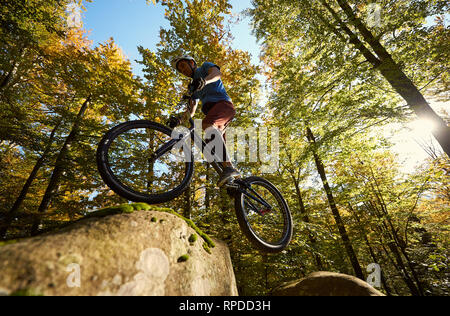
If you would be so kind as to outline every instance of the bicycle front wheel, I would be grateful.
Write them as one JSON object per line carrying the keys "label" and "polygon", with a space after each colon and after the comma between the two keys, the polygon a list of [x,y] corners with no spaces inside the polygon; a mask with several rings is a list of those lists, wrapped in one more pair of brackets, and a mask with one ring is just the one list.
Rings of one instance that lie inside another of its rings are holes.
{"label": "bicycle front wheel", "polygon": [[172,130],[158,123],[144,120],[126,122],[110,130],[104,137],[99,144],[97,152],[97,165],[102,178],[109,188],[119,195],[133,202],[143,202],[151,204],[157,204],[167,202],[181,195],[188,186],[192,177],[194,166],[192,155],[182,150],[170,150],[160,157],[155,158],[156,151],[164,145],[171,141]]}
{"label": "bicycle front wheel", "polygon": [[280,252],[287,247],[292,237],[293,231],[292,217],[288,206],[282,195],[274,185],[265,179],[258,177],[251,177],[243,180],[246,185],[241,187],[242,191],[235,196],[235,208],[238,221],[243,232],[252,244],[263,252],[272,253]]}

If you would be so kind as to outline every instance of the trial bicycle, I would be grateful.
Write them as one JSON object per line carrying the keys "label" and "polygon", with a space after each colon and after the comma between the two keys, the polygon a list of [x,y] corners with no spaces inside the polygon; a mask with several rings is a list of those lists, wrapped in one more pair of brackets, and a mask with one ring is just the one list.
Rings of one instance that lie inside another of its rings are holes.
{"label": "trial bicycle", "polygon": [[[180,196],[190,185],[194,172],[193,150],[187,151],[178,143],[192,140],[196,148],[203,151],[208,144],[195,132],[194,123],[191,117],[189,121],[190,127],[185,133],[173,133],[175,126],[170,127],[148,120],[137,120],[126,122],[115,127],[108,131],[99,143],[96,156],[98,169],[102,178],[109,188],[122,197],[134,202],[144,202],[150,204],[158,204],[170,201]],[[227,192],[234,201],[235,211],[240,228],[251,243],[260,250],[267,253],[275,253],[280,252],[288,246],[293,234],[293,224],[289,207],[279,190],[267,180],[257,176],[251,176],[244,178],[238,178],[225,185]],[[215,156],[211,164],[215,171],[221,175],[224,167],[219,162],[220,158]],[[188,101],[193,92],[188,92],[179,105]]]}

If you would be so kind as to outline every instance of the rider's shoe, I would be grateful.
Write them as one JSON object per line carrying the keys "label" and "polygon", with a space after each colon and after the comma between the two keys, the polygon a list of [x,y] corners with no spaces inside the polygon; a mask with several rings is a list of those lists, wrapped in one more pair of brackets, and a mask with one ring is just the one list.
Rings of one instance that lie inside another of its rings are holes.
{"label": "rider's shoe", "polygon": [[232,167],[226,167],[222,173],[222,175],[221,175],[217,185],[219,187],[221,187],[230,181],[236,178],[240,178],[241,176],[241,174],[237,170]]}

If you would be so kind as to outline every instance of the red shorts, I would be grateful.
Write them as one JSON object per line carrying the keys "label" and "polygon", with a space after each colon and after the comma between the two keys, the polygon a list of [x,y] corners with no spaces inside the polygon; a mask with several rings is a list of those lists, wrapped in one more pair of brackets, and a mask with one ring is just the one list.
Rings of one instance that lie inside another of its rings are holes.
{"label": "red shorts", "polygon": [[223,132],[228,125],[234,117],[236,113],[233,103],[226,101],[220,101],[213,106],[208,112],[202,123],[204,129],[208,127],[213,125],[221,131]]}

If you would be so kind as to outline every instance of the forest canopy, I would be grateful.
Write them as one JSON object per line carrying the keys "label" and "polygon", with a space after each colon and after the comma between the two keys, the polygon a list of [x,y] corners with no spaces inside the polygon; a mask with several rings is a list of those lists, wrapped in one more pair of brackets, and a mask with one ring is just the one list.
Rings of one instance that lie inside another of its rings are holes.
{"label": "forest canopy", "polygon": [[[185,0],[147,1],[148,6],[164,8],[165,27],[161,27],[156,47],[138,47],[142,76],[136,75],[129,59],[114,38],[94,45],[81,21],[72,19],[70,6],[85,10],[86,3],[96,1],[70,0],[6,0],[0,7],[0,205],[0,238],[7,240],[27,237],[58,228],[82,218],[93,210],[128,202],[107,188],[98,172],[95,158],[98,142],[109,129],[121,123],[138,118],[165,124],[190,82],[171,67],[170,61],[181,54],[189,53],[198,60],[214,62],[220,66],[224,83],[237,111],[233,126],[244,128],[263,128],[279,130],[279,168],[263,175],[261,162],[240,162],[236,165],[244,175],[261,175],[277,186],[287,201],[294,220],[294,236],[289,247],[278,255],[258,253],[242,236],[234,214],[234,204],[226,193],[215,188],[217,176],[207,162],[196,162],[196,176],[182,196],[164,205],[191,219],[207,233],[228,242],[241,295],[265,295],[282,282],[297,279],[316,271],[331,271],[354,275],[365,280],[370,273],[366,268],[373,263],[381,265],[382,281],[379,289],[388,295],[449,295],[450,235],[450,118],[449,114],[450,34],[448,1],[422,0],[373,1],[335,0],[255,0],[239,16],[251,19],[252,31],[260,45],[260,64],[254,64],[248,51],[236,48],[230,25],[237,22],[231,0]],[[419,140],[428,157],[412,170],[406,170],[389,134],[395,124],[406,124],[419,119],[433,124],[433,140]],[[448,107],[439,109],[434,106],[438,102]]]}

